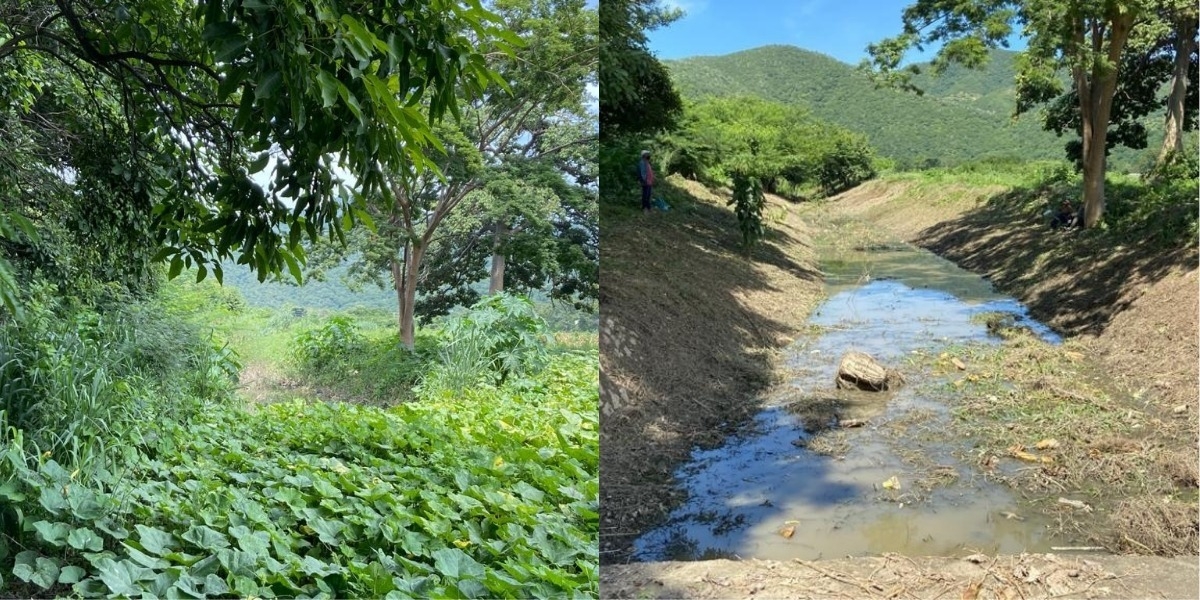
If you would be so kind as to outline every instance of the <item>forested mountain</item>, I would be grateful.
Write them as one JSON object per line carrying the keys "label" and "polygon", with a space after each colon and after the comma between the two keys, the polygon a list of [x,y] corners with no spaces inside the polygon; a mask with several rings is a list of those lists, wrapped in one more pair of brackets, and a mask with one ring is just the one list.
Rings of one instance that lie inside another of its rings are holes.
{"label": "forested mountain", "polygon": [[[974,70],[954,66],[938,78],[922,74],[915,83],[925,91],[925,96],[877,87],[854,67],[825,55],[793,47],[775,45],[714,57],[696,57],[665,62],[675,83],[686,99],[695,100],[706,96],[755,95],[774,101],[807,106],[817,118],[863,133],[881,155],[895,159],[901,167],[933,163],[945,165],[981,158],[1062,159],[1065,139],[1042,130],[1038,113],[1030,113],[1013,122],[1013,52],[995,51],[986,69]],[[1136,169],[1146,152],[1115,149],[1109,163],[1113,169]],[[1152,128],[1150,149],[1157,149],[1162,134]]]}
{"label": "forested mountain", "polygon": [[[290,307],[313,309],[347,310],[358,307],[382,310],[395,314],[397,303],[395,290],[385,290],[373,285],[366,285],[359,291],[352,291],[344,281],[348,266],[342,265],[329,269],[324,281],[309,279],[301,286],[290,284],[286,276],[280,281],[268,281],[261,283],[249,269],[231,262],[225,262],[224,267],[224,285],[237,290],[250,306],[270,308]],[[531,296],[538,312],[556,331],[595,331],[598,326],[598,315],[577,310],[563,302],[551,302],[546,292],[537,292]],[[489,284],[484,280],[475,284],[481,293],[486,293]]]}

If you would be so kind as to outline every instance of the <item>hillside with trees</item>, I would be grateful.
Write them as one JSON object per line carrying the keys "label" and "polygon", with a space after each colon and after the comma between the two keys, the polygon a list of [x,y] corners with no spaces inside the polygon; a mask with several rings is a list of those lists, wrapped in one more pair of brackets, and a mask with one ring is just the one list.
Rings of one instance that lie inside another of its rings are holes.
{"label": "hillside with trees", "polygon": [[[894,159],[900,168],[958,164],[988,158],[1010,158],[1026,160],[1061,159],[1069,136],[1060,137],[1043,129],[1040,118],[1034,113],[1012,120],[1015,105],[1015,53],[1002,50],[990,51],[988,64],[981,70],[952,65],[937,77],[930,74],[927,67],[913,82],[925,92],[921,95],[876,86],[866,74],[852,66],[822,54],[790,46],[767,46],[723,56],[697,57],[665,62],[681,95],[692,100],[712,96],[753,96],[807,108],[815,117],[865,135],[880,156]],[[1154,154],[1116,148],[1110,162],[1117,170],[1137,170]]]}

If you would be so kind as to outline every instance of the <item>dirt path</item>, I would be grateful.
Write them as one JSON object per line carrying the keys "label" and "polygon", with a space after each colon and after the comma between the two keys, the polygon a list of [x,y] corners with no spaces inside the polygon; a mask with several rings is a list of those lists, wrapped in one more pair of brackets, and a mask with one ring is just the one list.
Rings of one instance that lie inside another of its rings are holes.
{"label": "dirt path", "polygon": [[[774,382],[777,351],[804,331],[805,319],[821,295],[821,281],[809,240],[815,229],[775,198],[767,211],[773,233],[750,264],[739,253],[736,222],[721,198],[692,183],[677,181],[665,192],[674,212],[604,219],[605,264],[602,273],[602,482],[601,519],[602,587],[604,597],[891,597],[904,592],[921,597],[1002,597],[1000,582],[1029,579],[1015,597],[1199,597],[1194,557],[1177,562],[1153,557],[1095,557],[1095,565],[1042,556],[989,557],[983,566],[945,558],[863,558],[800,564],[747,561],[624,564],[632,558],[632,539],[661,520],[681,500],[672,474],[693,448],[714,446],[759,408],[757,396]],[[931,199],[894,182],[872,182],[823,205],[837,215],[863,219],[886,236],[914,242],[983,275],[1030,307],[1032,315],[1085,345],[1113,378],[1145,400],[1147,410],[1186,406],[1186,418],[1168,422],[1192,441],[1181,448],[1196,462],[1197,384],[1197,278],[1195,249],[1165,254],[1138,247],[1107,248],[1084,237],[1048,236],[1036,216],[1005,200],[1005,189],[963,189]],[[894,585],[881,590],[859,585],[872,575]]]}
{"label": "dirt path", "polygon": [[681,598],[704,599],[757,598],[824,599],[944,598],[953,600],[983,598],[1023,599],[1042,598],[1154,598],[1178,600],[1198,597],[1197,582],[1200,572],[1195,558],[1099,556],[1092,557],[1035,554],[1015,556],[954,558],[886,556],[808,561],[737,561],[723,560],[617,565],[602,569],[601,582],[602,595],[607,598]]}

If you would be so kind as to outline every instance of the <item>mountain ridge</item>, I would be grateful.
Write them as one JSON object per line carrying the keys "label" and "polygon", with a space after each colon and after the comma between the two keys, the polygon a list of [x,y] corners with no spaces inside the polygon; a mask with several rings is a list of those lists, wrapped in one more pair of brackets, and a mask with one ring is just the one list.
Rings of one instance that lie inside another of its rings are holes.
{"label": "mountain ridge", "polygon": [[[926,90],[924,95],[877,87],[857,68],[825,54],[793,46],[774,44],[718,56],[705,56],[663,61],[681,94],[690,101],[709,96],[751,95],[778,102],[805,106],[818,118],[866,135],[880,155],[894,159],[900,167],[948,165],[982,159],[1063,160],[1063,146],[1069,139],[1043,130],[1037,112],[1012,119],[1015,103],[1014,72],[1016,51],[994,50],[986,67],[978,71],[955,65],[938,77],[931,75],[927,62],[915,83]],[[1127,170],[1143,159],[1145,151],[1114,148],[1109,166]]]}

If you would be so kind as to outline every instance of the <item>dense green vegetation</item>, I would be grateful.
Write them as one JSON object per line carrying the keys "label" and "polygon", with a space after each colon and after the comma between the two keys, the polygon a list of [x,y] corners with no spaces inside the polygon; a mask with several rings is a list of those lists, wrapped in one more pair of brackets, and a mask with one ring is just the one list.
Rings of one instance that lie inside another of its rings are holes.
{"label": "dense green vegetation", "polygon": [[678,173],[713,186],[726,186],[734,190],[730,202],[738,217],[744,244],[749,249],[763,234],[762,216],[764,192],[784,193],[795,197],[836,194],[874,176],[873,154],[865,137],[817,120],[802,109],[750,97],[711,98],[687,106],[678,128],[656,137],[653,147],[663,154],[657,161],[663,174]]}
{"label": "dense green vegetation", "polygon": [[[399,348],[389,317],[368,311],[327,317],[248,309],[235,291],[212,284],[172,282],[155,298],[100,312],[58,303],[45,285],[25,301],[27,321],[7,323],[0,332],[3,370],[4,461],[0,465],[0,583],[15,595],[196,595],[381,597],[395,590],[400,596],[525,597],[596,595],[597,408],[596,350],[565,350],[545,337],[549,331],[527,300],[498,295],[424,335],[417,354]],[[234,392],[240,367],[250,363],[266,364],[366,404],[331,403],[303,395],[276,403],[247,407]]]}
{"label": "dense green vegetation", "polygon": [[[280,314],[298,312],[303,316],[314,311],[320,315],[332,311],[371,315],[373,322],[384,322],[394,330],[396,321],[396,295],[394,291],[371,285],[353,286],[354,278],[347,277],[349,268],[345,265],[327,269],[321,279],[310,278],[302,285],[296,285],[288,280],[259,282],[251,271],[229,263],[225,267],[224,285],[248,305],[255,308],[280,309]],[[579,310],[568,302],[556,300],[542,290],[533,290],[527,295],[534,301],[537,312],[556,331],[596,331],[599,317],[594,310]],[[481,299],[487,293],[488,281],[476,281],[472,287]],[[426,323],[437,323],[437,318],[425,319]]]}
{"label": "dense green vegetation", "polygon": [[[864,135],[880,156],[890,158],[902,169],[952,165],[982,158],[1055,159],[1063,157],[1066,140],[1042,129],[1042,121],[1032,114],[1013,121],[1015,107],[1014,52],[994,51],[981,71],[957,66],[936,77],[927,73],[916,79],[926,93],[921,96],[894,89],[878,88],[865,73],[825,55],[789,46],[769,46],[718,57],[698,57],[666,62],[673,79],[685,97],[695,99],[714,96],[752,96],[805,108],[816,118]],[[1139,152],[1117,148],[1110,161],[1116,170],[1140,170],[1153,160],[1153,151]]]}

